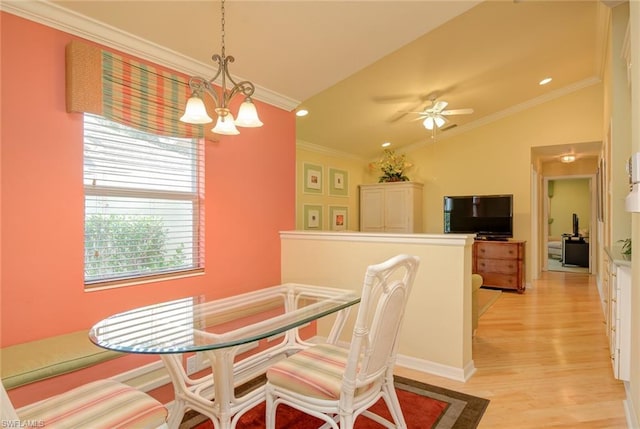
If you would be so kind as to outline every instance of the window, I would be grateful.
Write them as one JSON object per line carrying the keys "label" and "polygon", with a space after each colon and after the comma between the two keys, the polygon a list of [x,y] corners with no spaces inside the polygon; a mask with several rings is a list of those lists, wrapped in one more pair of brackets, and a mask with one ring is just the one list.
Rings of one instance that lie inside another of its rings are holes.
{"label": "window", "polygon": [[202,208],[201,202],[203,177],[201,140],[159,136],[140,131],[92,114],[84,114],[85,250],[85,284],[89,287],[143,280],[203,269]]}

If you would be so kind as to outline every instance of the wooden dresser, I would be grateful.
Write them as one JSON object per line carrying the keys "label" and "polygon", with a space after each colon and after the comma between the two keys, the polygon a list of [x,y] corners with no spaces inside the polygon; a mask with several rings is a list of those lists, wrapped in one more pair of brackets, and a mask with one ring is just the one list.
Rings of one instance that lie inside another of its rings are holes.
{"label": "wooden dresser", "polygon": [[493,241],[475,240],[473,247],[473,272],[479,274],[483,277],[483,286],[517,290],[518,293],[523,293],[525,289],[525,241]]}

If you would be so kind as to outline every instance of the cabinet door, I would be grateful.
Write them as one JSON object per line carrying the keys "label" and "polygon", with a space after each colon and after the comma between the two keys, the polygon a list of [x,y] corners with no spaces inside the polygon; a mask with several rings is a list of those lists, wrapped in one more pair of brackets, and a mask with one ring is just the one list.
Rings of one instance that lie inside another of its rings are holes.
{"label": "cabinet door", "polygon": [[360,200],[361,209],[360,230],[367,232],[383,232],[385,223],[384,194],[384,190],[380,188],[373,188],[369,189],[361,189],[361,202]]}
{"label": "cabinet door", "polygon": [[631,271],[629,267],[623,266],[619,266],[616,270],[615,295],[615,300],[612,307],[615,312],[615,318],[612,324],[615,330],[612,334],[615,345],[613,351],[613,355],[614,375],[617,379],[629,381],[630,376],[631,336],[630,328],[631,324],[630,303]]}
{"label": "cabinet door", "polygon": [[409,191],[408,189],[387,189],[385,195],[385,230],[389,232],[395,232],[399,233],[408,232],[412,232],[412,218],[411,220],[412,211],[410,210],[411,202]]}
{"label": "cabinet door", "polygon": [[610,315],[611,311],[610,304],[610,289],[612,282],[612,273],[613,263],[609,259],[606,252],[603,260],[604,274],[602,278],[602,288],[601,295],[603,311],[605,320],[606,330],[608,335],[610,331],[611,320]]}

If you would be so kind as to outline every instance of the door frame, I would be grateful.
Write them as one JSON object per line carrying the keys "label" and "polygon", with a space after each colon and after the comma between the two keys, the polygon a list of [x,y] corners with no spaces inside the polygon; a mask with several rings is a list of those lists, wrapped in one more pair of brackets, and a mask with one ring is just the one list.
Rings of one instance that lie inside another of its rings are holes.
{"label": "door frame", "polygon": [[[596,174],[582,174],[580,175],[543,176],[542,199],[543,204],[542,213],[542,217],[537,224],[542,226],[542,233],[541,248],[545,250],[543,254],[547,255],[549,226],[547,220],[549,216],[549,206],[548,185],[550,180],[564,180],[587,179],[589,184],[590,204],[589,241],[589,275],[594,273],[595,250],[598,244],[597,200]],[[543,271],[548,271],[548,257],[544,257],[540,269]]]}

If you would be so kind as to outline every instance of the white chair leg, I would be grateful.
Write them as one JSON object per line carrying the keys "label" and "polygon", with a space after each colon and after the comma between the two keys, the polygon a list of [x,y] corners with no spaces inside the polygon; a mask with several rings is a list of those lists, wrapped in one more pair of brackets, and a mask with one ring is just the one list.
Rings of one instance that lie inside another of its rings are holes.
{"label": "white chair leg", "polygon": [[393,419],[398,429],[407,429],[407,427],[396,392],[395,387],[392,381],[390,387],[388,381],[382,389],[388,394],[382,395]]}
{"label": "white chair leg", "polygon": [[265,429],[275,429],[275,417],[276,411],[274,401],[274,397],[270,391],[269,386],[267,386],[267,390],[265,392],[266,397],[265,400],[266,407],[265,414]]}
{"label": "white chair leg", "polygon": [[350,414],[341,414],[340,419],[340,429],[353,429],[354,422],[354,418],[352,413],[348,413]]}

